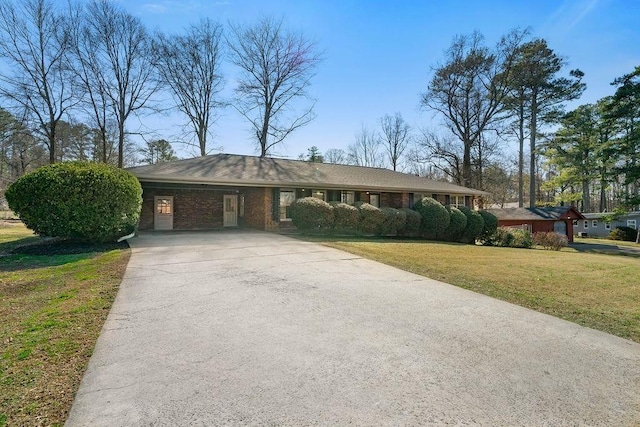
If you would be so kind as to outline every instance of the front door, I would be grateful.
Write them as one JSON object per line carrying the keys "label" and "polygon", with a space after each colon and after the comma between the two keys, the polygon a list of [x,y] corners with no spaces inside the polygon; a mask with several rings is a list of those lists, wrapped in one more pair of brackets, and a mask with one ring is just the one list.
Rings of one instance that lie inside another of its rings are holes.
{"label": "front door", "polygon": [[154,199],[154,230],[173,230],[173,197],[169,196],[155,196]]}
{"label": "front door", "polygon": [[224,195],[223,204],[224,204],[223,225],[225,227],[233,227],[237,226],[238,221],[237,206],[237,195]]}

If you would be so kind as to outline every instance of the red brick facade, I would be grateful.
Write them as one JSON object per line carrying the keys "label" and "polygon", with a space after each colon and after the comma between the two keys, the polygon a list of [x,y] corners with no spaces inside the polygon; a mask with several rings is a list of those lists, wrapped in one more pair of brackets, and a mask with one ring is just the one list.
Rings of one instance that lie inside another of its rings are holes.
{"label": "red brick facade", "polygon": [[173,196],[173,228],[180,230],[199,230],[223,228],[223,194],[231,194],[225,191],[208,189],[179,189],[143,188],[143,201],[139,229],[144,230],[152,230],[154,226],[154,196]]}
{"label": "red brick facade", "polygon": [[[238,199],[238,226],[271,231],[279,231],[293,227],[290,221],[278,221],[279,212],[275,212],[274,220],[274,188],[244,187],[228,188],[201,186],[178,188],[169,187],[163,188],[159,185],[147,185],[143,184],[143,202],[139,226],[139,230],[154,230],[154,196],[173,197],[173,230],[202,230],[223,228],[223,209],[224,195],[236,195]],[[381,192],[373,194],[379,194],[380,207],[409,208],[411,199],[410,193],[397,193]],[[355,192],[357,201],[370,202],[370,195],[367,191]]]}

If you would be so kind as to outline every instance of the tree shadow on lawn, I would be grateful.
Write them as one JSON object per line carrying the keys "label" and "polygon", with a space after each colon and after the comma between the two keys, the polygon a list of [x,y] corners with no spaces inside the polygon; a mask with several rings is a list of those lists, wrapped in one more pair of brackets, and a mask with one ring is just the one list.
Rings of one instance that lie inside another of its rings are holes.
{"label": "tree shadow on lawn", "polygon": [[120,250],[129,248],[128,242],[95,244],[61,239],[44,239],[40,238],[34,242],[33,237],[29,237],[5,244],[0,244],[0,271],[13,271],[63,265],[81,260],[95,257],[97,254],[114,250]]}
{"label": "tree shadow on lawn", "polygon": [[609,244],[581,243],[573,243],[569,244],[569,247],[574,249],[579,252],[586,253],[591,253],[609,255],[624,256],[636,258],[640,258],[640,244],[638,248],[626,246],[621,246]]}

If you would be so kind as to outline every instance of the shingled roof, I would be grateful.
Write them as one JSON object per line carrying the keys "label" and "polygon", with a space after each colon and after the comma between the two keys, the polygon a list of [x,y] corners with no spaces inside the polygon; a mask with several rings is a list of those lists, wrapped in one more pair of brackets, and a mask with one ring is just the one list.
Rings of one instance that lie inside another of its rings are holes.
{"label": "shingled roof", "polygon": [[499,220],[548,220],[565,219],[570,210],[572,210],[577,214],[575,219],[583,218],[582,214],[574,208],[570,206],[565,206],[563,207],[547,207],[525,208],[486,209],[487,211],[495,215]]}
{"label": "shingled roof", "polygon": [[438,193],[464,195],[483,195],[485,192],[386,169],[324,163],[313,163],[303,161],[228,154],[212,155],[158,164],[128,168],[141,182],[182,183],[239,186],[281,187],[335,189],[394,191],[403,191],[423,193]]}

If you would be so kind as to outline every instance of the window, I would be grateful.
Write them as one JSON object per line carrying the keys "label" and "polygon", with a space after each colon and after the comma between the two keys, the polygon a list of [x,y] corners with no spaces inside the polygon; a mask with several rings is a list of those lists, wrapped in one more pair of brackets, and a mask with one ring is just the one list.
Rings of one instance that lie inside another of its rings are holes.
{"label": "window", "polygon": [[464,196],[452,195],[450,197],[450,205],[456,207],[465,206],[465,198]]}
{"label": "window", "polygon": [[355,192],[351,191],[344,191],[343,190],[341,199],[343,203],[349,204],[353,204],[355,201]]}
{"label": "window", "polygon": [[589,221],[587,220],[585,220],[583,226],[584,229],[588,229],[589,227]]}
{"label": "window", "polygon": [[592,220],[592,227],[597,227],[598,225],[598,220]]}
{"label": "window", "polygon": [[295,190],[280,190],[280,204],[279,202],[280,210],[280,220],[291,220],[290,212],[290,208],[291,204],[295,201]]}
{"label": "window", "polygon": [[380,206],[380,195],[378,194],[370,194],[370,201],[369,203],[374,206],[379,208]]}
{"label": "window", "polygon": [[635,229],[637,224],[635,219],[629,220],[627,220],[627,227],[629,227]]}
{"label": "window", "polygon": [[578,222],[580,221],[577,220],[573,220],[573,226],[576,227],[578,226]]}
{"label": "window", "polygon": [[171,199],[163,199],[159,198],[157,199],[156,200],[156,209],[158,214],[171,214],[172,212],[172,206]]}
{"label": "window", "polygon": [[313,190],[312,193],[312,197],[317,198],[322,200],[326,200],[325,197],[326,192],[323,190]]}
{"label": "window", "polygon": [[611,223],[607,222],[606,221],[604,226],[606,230],[610,230],[611,228]]}

